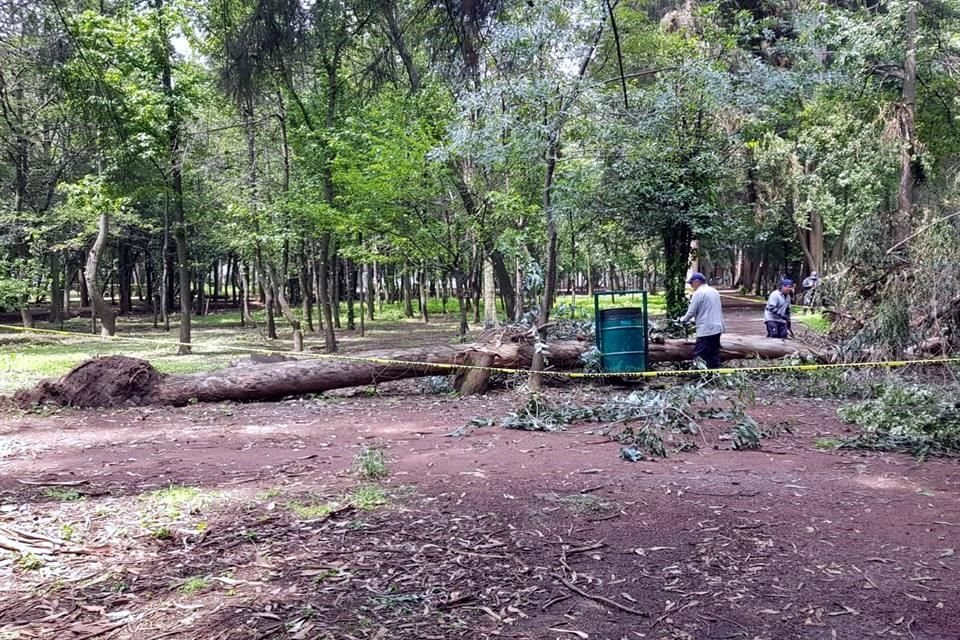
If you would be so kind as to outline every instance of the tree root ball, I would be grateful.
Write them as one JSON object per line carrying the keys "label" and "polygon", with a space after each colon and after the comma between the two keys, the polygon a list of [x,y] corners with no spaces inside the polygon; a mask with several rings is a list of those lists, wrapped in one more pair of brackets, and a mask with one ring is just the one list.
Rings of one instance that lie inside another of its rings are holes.
{"label": "tree root ball", "polygon": [[162,376],[145,360],[123,356],[110,356],[89,360],[77,366],[58,380],[45,380],[32,389],[15,393],[13,402],[22,409],[45,405],[66,406],[81,408],[135,406],[148,404]]}

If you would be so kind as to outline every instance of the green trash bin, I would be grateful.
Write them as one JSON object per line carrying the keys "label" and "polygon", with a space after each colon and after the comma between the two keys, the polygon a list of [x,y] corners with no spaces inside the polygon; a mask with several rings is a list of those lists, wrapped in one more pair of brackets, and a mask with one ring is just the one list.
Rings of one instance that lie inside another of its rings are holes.
{"label": "green trash bin", "polygon": [[[595,294],[595,322],[597,346],[601,354],[601,366],[604,372],[613,373],[632,373],[647,371],[648,333],[647,291],[620,291]],[[613,300],[618,295],[635,295],[642,294],[642,307],[635,307],[600,309],[600,296],[611,295]]]}

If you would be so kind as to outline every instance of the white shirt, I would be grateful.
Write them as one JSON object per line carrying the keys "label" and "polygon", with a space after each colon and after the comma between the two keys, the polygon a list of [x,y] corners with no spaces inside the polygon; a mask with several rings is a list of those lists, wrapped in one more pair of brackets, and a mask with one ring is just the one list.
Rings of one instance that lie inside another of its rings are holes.
{"label": "white shirt", "polygon": [[681,318],[681,322],[686,322],[692,319],[696,320],[696,337],[705,337],[723,333],[725,329],[722,313],[721,299],[717,290],[704,283],[699,286],[693,294],[687,313]]}

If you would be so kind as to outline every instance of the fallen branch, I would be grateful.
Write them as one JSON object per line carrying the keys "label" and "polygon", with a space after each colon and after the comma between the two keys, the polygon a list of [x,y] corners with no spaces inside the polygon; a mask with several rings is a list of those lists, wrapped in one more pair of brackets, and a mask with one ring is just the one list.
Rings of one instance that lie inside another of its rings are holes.
{"label": "fallen branch", "polygon": [[576,594],[588,599],[608,605],[624,612],[643,617],[650,617],[650,614],[642,612],[619,603],[603,596],[591,594],[584,591],[558,574],[551,574],[551,576],[560,581],[565,586]]}
{"label": "fallen branch", "polygon": [[45,555],[59,552],[63,553],[80,554],[89,553],[85,548],[69,545],[66,541],[9,527],[0,527],[0,547],[23,554],[30,553],[37,555]]}

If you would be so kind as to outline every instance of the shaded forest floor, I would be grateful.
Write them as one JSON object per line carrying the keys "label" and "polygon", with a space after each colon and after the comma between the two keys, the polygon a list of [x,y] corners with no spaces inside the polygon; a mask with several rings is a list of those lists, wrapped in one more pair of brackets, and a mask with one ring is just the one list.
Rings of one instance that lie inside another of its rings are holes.
{"label": "shaded forest floor", "polygon": [[[723,421],[706,421],[700,448],[657,461],[625,462],[616,444],[592,423],[549,434],[479,426],[460,437],[449,433],[503,416],[525,401],[520,391],[500,391],[483,398],[452,397],[432,378],[277,403],[0,414],[0,638],[214,639],[633,638],[681,639],[890,638],[952,639],[959,637],[960,464],[952,460],[918,462],[904,455],[820,450],[824,443],[848,435],[831,401],[766,398],[748,410],[762,426],[788,422],[793,431],[764,441],[760,451],[733,451]],[[367,340],[344,340],[347,350],[452,340],[452,324],[383,323]],[[595,404],[622,389],[573,385],[549,391],[556,400]],[[730,310],[735,331],[763,330],[755,309]]]}
{"label": "shaded forest floor", "polygon": [[[0,638],[223,638],[763,638],[897,638],[952,639],[960,636],[960,561],[954,551],[960,538],[960,468],[954,460],[918,463],[905,455],[822,452],[816,444],[844,434],[829,404],[791,401],[750,410],[760,423],[791,421],[794,432],[766,441],[760,451],[730,451],[721,426],[705,429],[705,446],[655,462],[627,462],[618,458],[618,446],[586,424],[556,433],[512,431],[495,426],[478,428],[462,438],[446,435],[475,418],[500,417],[521,401],[513,391],[464,400],[433,391],[423,382],[406,381],[366,390],[274,404],[218,405],[3,416],[0,436],[0,544],[21,550],[0,550]],[[354,459],[372,448],[385,453],[385,466],[368,465],[368,477],[386,469],[385,478],[363,477]],[[610,393],[606,388],[574,387],[552,393],[589,402]]]}

